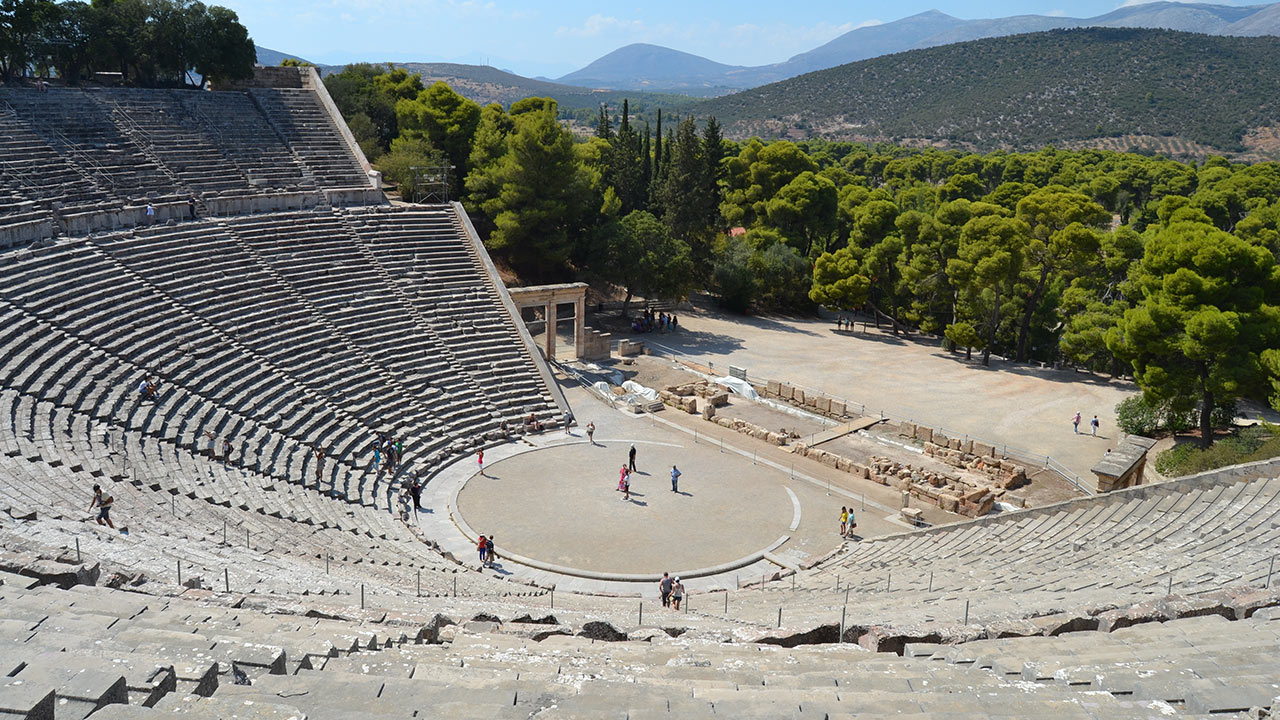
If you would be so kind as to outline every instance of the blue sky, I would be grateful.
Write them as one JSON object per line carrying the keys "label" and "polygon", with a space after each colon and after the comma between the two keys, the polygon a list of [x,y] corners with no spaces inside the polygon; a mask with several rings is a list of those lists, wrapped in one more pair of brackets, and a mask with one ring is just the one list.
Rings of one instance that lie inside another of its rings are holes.
{"label": "blue sky", "polygon": [[[563,0],[542,3],[525,0],[212,0],[236,11],[258,44],[326,64],[359,61],[450,61],[493,65],[525,75],[555,77],[577,69],[609,51],[636,41],[660,44],[729,64],[754,65],[777,62],[812,48],[861,25],[886,22],[934,8],[965,19],[1023,14],[1052,14],[1085,17],[1106,13],[1125,3],[1121,0],[990,0],[903,0],[894,3],[827,0],[652,0],[610,3]],[[1262,4],[1268,0],[1216,0],[1223,4]]]}

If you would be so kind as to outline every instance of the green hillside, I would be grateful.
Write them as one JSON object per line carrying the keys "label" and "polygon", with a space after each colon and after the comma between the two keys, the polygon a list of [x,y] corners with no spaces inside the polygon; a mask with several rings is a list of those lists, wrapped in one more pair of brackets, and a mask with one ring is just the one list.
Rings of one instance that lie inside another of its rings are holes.
{"label": "green hillside", "polygon": [[[392,64],[411,73],[420,74],[425,84],[443,81],[461,95],[482,105],[497,103],[508,106],[513,102],[528,97],[550,97],[557,100],[562,114],[588,125],[594,123],[602,102],[612,108],[621,106],[623,99],[629,99],[632,113],[646,120],[660,108],[667,112],[678,111],[695,103],[697,99],[682,95],[632,91],[596,90],[523,77],[493,67],[447,63],[424,63],[402,62]],[[322,72],[326,75],[341,71],[344,66],[326,66]]]}
{"label": "green hillside", "polygon": [[1017,35],[900,53],[820,71],[701,103],[691,112],[718,117],[730,137],[819,137],[864,140],[909,140],[942,142],[984,149],[1017,148],[1128,135],[1173,137],[1225,151],[1243,151],[1243,137],[1249,129],[1280,125],[1280,37],[1221,37],[1159,30],[1090,28]]}

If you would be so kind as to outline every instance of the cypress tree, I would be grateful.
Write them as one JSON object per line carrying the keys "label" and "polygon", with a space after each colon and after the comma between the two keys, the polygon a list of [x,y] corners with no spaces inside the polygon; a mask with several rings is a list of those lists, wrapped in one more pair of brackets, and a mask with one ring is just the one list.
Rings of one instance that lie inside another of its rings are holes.
{"label": "cypress tree", "polygon": [[645,183],[641,155],[642,148],[641,139],[632,126],[629,119],[629,103],[625,98],[616,134],[612,138],[608,161],[607,179],[614,188],[622,205],[621,211],[624,215],[632,211],[644,208],[647,204],[648,187]]}
{"label": "cypress tree", "polygon": [[660,107],[657,112],[657,117],[654,150],[654,177],[656,178],[660,172],[663,153],[662,111]]}
{"label": "cypress tree", "polygon": [[595,135],[599,138],[607,140],[611,140],[613,136],[612,126],[607,111],[607,104],[601,103],[599,111]]}
{"label": "cypress tree", "polygon": [[710,116],[705,123],[702,140],[702,149],[704,166],[703,175],[700,181],[701,190],[698,198],[699,210],[706,228],[712,230],[721,227],[723,222],[719,208],[722,196],[720,185],[723,174],[722,162],[724,157],[723,137],[720,125],[714,116]]}
{"label": "cypress tree", "polygon": [[643,185],[647,197],[651,197],[652,193],[653,179],[653,168],[651,152],[651,130],[648,121],[646,121],[641,154]]}

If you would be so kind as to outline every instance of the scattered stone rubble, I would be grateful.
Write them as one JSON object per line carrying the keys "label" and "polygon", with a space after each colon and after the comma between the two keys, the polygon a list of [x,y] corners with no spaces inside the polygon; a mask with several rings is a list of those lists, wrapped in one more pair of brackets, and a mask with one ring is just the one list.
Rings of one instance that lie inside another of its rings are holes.
{"label": "scattered stone rubble", "polygon": [[[934,505],[945,511],[976,518],[990,512],[998,499],[1021,504],[1021,500],[1006,491],[1026,482],[1025,471],[1009,462],[993,458],[968,460],[970,464],[997,468],[994,474],[988,474],[989,482],[979,482],[976,477],[945,473],[918,468],[885,457],[871,456],[869,464],[859,463],[837,454],[798,442],[792,444],[792,452],[859,478],[868,479],[881,485],[897,488],[924,502]],[[973,469],[966,465],[959,465],[966,469]]]}

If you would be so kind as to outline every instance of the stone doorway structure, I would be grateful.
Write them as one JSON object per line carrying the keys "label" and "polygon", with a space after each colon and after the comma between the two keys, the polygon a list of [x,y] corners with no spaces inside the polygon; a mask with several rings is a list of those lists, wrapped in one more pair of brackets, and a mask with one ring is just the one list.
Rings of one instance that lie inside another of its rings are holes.
{"label": "stone doorway structure", "polygon": [[[588,284],[580,282],[538,286],[509,288],[508,292],[522,319],[530,328],[530,332],[536,335],[536,324],[544,324],[543,352],[548,361],[555,361],[557,357],[557,331],[562,323],[573,322],[574,359],[583,359],[586,354],[585,303]],[[527,308],[534,311],[532,318],[528,317]],[[566,316],[570,310],[573,316]]]}

